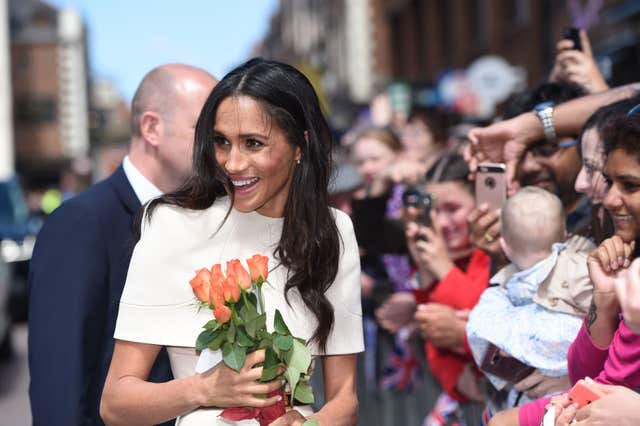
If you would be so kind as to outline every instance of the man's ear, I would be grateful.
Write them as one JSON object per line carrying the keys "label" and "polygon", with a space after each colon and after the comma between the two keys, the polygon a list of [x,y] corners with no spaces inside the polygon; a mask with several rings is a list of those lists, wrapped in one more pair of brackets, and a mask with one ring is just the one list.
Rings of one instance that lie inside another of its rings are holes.
{"label": "man's ear", "polygon": [[150,144],[155,147],[159,146],[160,141],[161,127],[161,121],[159,115],[154,112],[148,111],[143,113],[140,119],[140,133],[143,139]]}

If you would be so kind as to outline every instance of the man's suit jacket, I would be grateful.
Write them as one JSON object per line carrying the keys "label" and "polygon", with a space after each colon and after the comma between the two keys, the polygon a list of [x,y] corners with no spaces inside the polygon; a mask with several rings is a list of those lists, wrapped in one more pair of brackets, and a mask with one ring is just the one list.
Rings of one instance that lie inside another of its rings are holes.
{"label": "man's suit jacket", "polygon": [[[29,392],[34,425],[103,425],[99,413],[99,404],[114,345],[113,336],[120,298],[124,285],[134,243],[132,234],[134,218],[141,205],[121,166],[113,175],[66,202],[52,213],[39,233],[30,266],[29,282],[30,290],[29,319],[29,363],[31,379]],[[164,349],[156,361],[149,380],[162,382],[171,379],[169,363]]]}

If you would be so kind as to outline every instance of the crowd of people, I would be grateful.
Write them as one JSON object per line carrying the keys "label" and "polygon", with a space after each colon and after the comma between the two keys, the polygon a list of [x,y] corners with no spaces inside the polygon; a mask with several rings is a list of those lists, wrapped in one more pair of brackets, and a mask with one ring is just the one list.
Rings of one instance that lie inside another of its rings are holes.
{"label": "crowd of people", "polygon": [[[368,425],[502,425],[635,424],[640,414],[640,242],[640,86],[609,87],[596,66],[585,31],[581,32],[582,51],[561,39],[549,81],[510,98],[493,124],[469,130],[440,107],[414,105],[408,114],[394,113],[384,93],[374,99],[369,116],[334,143],[310,82],[294,67],[258,58],[245,63],[218,81],[202,70],[177,63],[158,67],[144,78],[132,102],[132,146],[121,167],[106,181],[67,201],[48,218],[37,241],[30,272],[29,360],[31,375],[30,397],[34,424],[174,424],[258,424],[256,420],[220,421],[219,412],[225,407],[252,407],[256,413],[279,400],[271,392],[283,386],[280,379],[260,383],[264,349],[248,355],[238,373],[222,363],[196,375],[201,353],[195,350],[195,338],[211,312],[194,311],[193,295],[186,281],[198,267],[234,257],[244,259],[259,250],[269,253],[269,281],[265,309],[270,324],[277,308],[296,335],[307,340],[321,375],[315,406],[295,405],[272,424]],[[499,198],[485,199],[479,196],[477,177],[487,162],[497,171],[489,187]],[[600,396],[582,405],[573,390],[578,385]],[[342,183],[331,182],[332,156],[340,172]]]}
{"label": "crowd of people", "polygon": [[[359,382],[360,414],[367,424],[479,425],[540,425],[547,410],[556,410],[553,424],[564,425],[576,419],[582,424],[632,424],[640,417],[637,390],[638,336],[632,331],[638,314],[637,284],[640,278],[633,274],[639,214],[634,207],[635,191],[640,187],[639,112],[640,97],[634,85],[611,90],[597,68],[584,30],[581,35],[583,50],[574,49],[571,40],[559,40],[555,62],[547,82],[510,98],[493,124],[472,129],[465,143],[454,137],[456,129],[441,108],[414,106],[406,118],[389,116],[385,125],[373,121],[348,133],[342,140],[361,181],[350,188],[351,202],[340,204],[351,214],[361,255],[363,308],[366,352],[360,357]],[[505,190],[510,196],[498,206],[484,201],[474,188],[476,172],[482,163],[505,164]],[[566,395],[574,384],[588,376],[609,395],[585,407],[575,407]],[[634,400],[634,405],[620,408],[620,401]],[[545,123],[545,108],[551,118]]]}

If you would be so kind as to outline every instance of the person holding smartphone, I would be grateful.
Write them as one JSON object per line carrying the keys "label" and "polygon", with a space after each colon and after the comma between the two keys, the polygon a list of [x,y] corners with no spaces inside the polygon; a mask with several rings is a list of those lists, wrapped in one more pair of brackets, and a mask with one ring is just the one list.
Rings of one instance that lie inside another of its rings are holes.
{"label": "person holding smartphone", "polygon": [[588,93],[598,93],[610,89],[595,61],[589,39],[585,30],[579,30],[575,28],[568,28],[565,32],[564,36],[556,45],[557,54],[552,71],[549,77],[549,82],[565,82],[575,84],[581,87]]}
{"label": "person holding smartphone", "polygon": [[445,154],[431,167],[426,176],[427,183],[418,187],[422,192],[430,194],[432,201],[428,224],[423,212],[411,207],[406,212],[406,235],[408,248],[415,266],[413,298],[407,303],[407,294],[393,296],[375,312],[382,326],[392,331],[414,321],[424,339],[429,368],[444,390],[431,417],[460,415],[457,403],[482,399],[473,374],[473,363],[465,341],[465,312],[473,307],[487,285],[489,276],[489,257],[483,252],[471,246],[466,218],[475,205],[473,186],[467,179],[468,167],[462,156],[455,154]]}

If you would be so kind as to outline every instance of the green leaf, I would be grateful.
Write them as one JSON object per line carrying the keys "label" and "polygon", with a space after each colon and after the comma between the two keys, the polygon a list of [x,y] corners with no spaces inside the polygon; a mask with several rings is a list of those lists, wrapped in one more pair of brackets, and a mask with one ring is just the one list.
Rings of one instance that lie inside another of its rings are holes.
{"label": "green leaf", "polygon": [[265,382],[272,381],[277,375],[279,367],[278,365],[268,368],[263,368],[263,371],[261,376],[260,381]]}
{"label": "green leaf", "polygon": [[218,335],[221,330],[205,330],[198,335],[196,342],[196,350],[202,350],[209,346],[209,345]]}
{"label": "green leaf", "polygon": [[298,341],[294,339],[292,349],[287,353],[285,357],[285,361],[288,366],[294,366],[297,370],[306,374],[309,368],[311,361],[311,355],[309,349]]}
{"label": "green leaf", "polygon": [[287,351],[291,348],[293,344],[293,340],[292,336],[288,335],[277,335],[274,340],[274,344],[281,350],[283,351]]}
{"label": "green leaf", "polygon": [[314,404],[314,396],[311,387],[309,383],[304,381],[300,381],[295,391],[294,398],[300,402],[304,404]]}
{"label": "green leaf", "polygon": [[266,314],[261,314],[251,319],[245,323],[246,330],[250,337],[256,338],[257,334],[260,329],[264,329],[266,325]]}
{"label": "green leaf", "polygon": [[278,366],[280,363],[279,359],[278,359],[277,355],[271,347],[267,347],[265,350],[265,360],[263,364],[265,368],[270,368],[274,366]]}
{"label": "green leaf", "polygon": [[219,333],[211,343],[209,343],[208,348],[212,350],[219,350],[223,342],[227,341],[227,331],[229,330],[222,329],[217,331],[219,332]]}
{"label": "green leaf", "polygon": [[293,366],[289,366],[285,372],[284,376],[288,383],[290,388],[291,394],[295,396],[295,392],[300,376],[301,372]]}
{"label": "green leaf", "polygon": [[303,426],[319,426],[318,421],[314,418],[309,418],[311,419],[307,419],[303,424]]}
{"label": "green leaf", "polygon": [[236,330],[236,340],[239,346],[246,348],[251,348],[254,344],[253,340],[249,337],[242,327],[238,327]]}
{"label": "green leaf", "polygon": [[239,372],[245,360],[246,356],[246,350],[238,346],[228,342],[226,342],[223,346],[222,350],[223,354],[223,359],[226,365],[235,371]]}
{"label": "green leaf", "polygon": [[236,332],[236,328],[232,320],[229,323],[229,329],[227,333],[227,340],[229,343],[233,343],[235,342]]}
{"label": "green leaf", "polygon": [[274,319],[274,328],[277,333],[283,335],[291,335],[291,333],[288,328],[282,317],[280,312],[276,308]]}
{"label": "green leaf", "polygon": [[271,335],[267,334],[262,339],[259,344],[259,348],[263,349],[266,348],[271,348],[273,341],[272,343],[272,339]]}
{"label": "green leaf", "polygon": [[214,319],[207,322],[204,327],[207,330],[215,331],[216,330],[222,326],[222,324]]}

